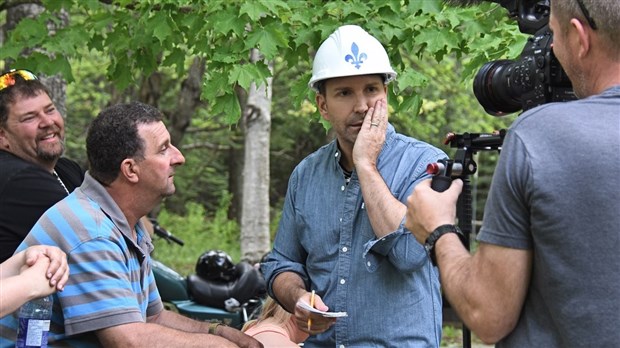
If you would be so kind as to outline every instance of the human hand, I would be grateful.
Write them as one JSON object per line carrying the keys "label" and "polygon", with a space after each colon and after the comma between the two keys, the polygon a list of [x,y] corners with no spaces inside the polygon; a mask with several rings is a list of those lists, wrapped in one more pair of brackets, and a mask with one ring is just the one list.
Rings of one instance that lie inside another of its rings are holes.
{"label": "human hand", "polygon": [[446,224],[454,224],[456,215],[456,204],[459,195],[462,190],[463,184],[460,179],[453,180],[449,189],[443,192],[437,192],[431,188],[431,180],[429,179],[418,184],[411,195],[407,198],[407,212],[406,216],[405,227],[411,231],[415,237],[417,241],[423,245],[428,237],[436,227]]}
{"label": "human hand", "polygon": [[21,268],[19,275],[28,290],[28,295],[32,298],[38,298],[50,295],[56,291],[56,286],[51,284],[46,276],[46,272],[50,264],[50,260],[46,257],[38,257],[33,265],[29,266],[25,265]]}
{"label": "human hand", "polygon": [[331,327],[335,322],[336,318],[328,318],[316,313],[311,312],[301,306],[301,303],[304,302],[308,304],[313,303],[315,308],[321,311],[327,311],[330,309],[324,303],[319,295],[314,294],[314,300],[312,300],[312,292],[307,292],[296,301],[294,317],[295,315],[295,323],[300,331],[310,334],[317,334],[325,331]]}
{"label": "human hand", "polygon": [[216,331],[217,335],[226,339],[236,344],[240,347],[245,348],[261,348],[264,346],[259,341],[252,337],[234,328],[223,325],[218,325]]}
{"label": "human hand", "polygon": [[57,290],[62,291],[69,277],[69,269],[66,255],[62,250],[57,247],[44,245],[36,245],[30,247],[25,250],[25,263],[28,267],[33,265],[42,258],[49,259],[49,266],[44,273],[49,282],[50,286],[55,286]]}
{"label": "human hand", "polygon": [[357,170],[368,165],[376,166],[376,161],[385,141],[386,132],[388,121],[387,103],[385,99],[380,99],[375,102],[374,107],[369,109],[365,116],[360,130],[357,136],[353,149],[353,162]]}

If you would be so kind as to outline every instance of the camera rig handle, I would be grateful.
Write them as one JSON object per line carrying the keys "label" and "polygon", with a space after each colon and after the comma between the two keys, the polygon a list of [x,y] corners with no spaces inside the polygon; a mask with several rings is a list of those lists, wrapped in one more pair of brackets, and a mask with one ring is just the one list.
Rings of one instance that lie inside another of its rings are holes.
{"label": "camera rig handle", "polygon": [[465,179],[470,175],[475,174],[477,170],[477,164],[473,158],[473,155],[480,151],[489,151],[493,150],[500,151],[505,134],[505,130],[501,130],[493,133],[465,133],[461,134],[449,133],[446,137],[445,144],[457,149],[454,160],[448,159],[442,159],[435,163],[432,163],[427,166],[427,173],[433,175],[431,186],[435,191],[443,192],[450,186],[452,179],[457,178]]}
{"label": "camera rig handle", "polygon": [[[502,130],[492,133],[465,133],[461,134],[449,133],[446,138],[445,144],[458,149],[454,159],[442,159],[435,163],[432,163],[427,166],[427,173],[433,175],[431,183],[431,188],[439,192],[443,192],[449,188],[453,179],[460,178],[463,182],[463,189],[457,201],[457,217],[459,226],[465,237],[465,248],[470,251],[470,237],[473,227],[472,201],[470,179],[470,175],[475,174],[477,170],[477,164],[473,158],[473,155],[480,151],[500,151],[506,131]],[[467,327],[463,324],[463,348],[471,348],[471,333]]]}

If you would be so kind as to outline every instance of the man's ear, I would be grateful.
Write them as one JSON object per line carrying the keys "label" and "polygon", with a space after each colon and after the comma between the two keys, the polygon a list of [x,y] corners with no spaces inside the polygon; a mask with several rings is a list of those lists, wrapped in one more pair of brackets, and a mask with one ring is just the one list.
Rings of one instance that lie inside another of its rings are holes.
{"label": "man's ear", "polygon": [[388,91],[389,87],[387,84],[384,84],[384,92],[386,101],[387,103],[388,99],[389,93],[388,95],[389,89]]}
{"label": "man's ear", "polygon": [[591,28],[584,26],[580,20],[573,18],[571,21],[571,25],[573,26],[574,30],[577,34],[577,39],[578,47],[577,56],[580,58],[585,58],[588,54],[590,50],[591,40]]}
{"label": "man's ear", "polygon": [[139,180],[139,165],[133,158],[127,158],[121,162],[120,171],[122,175],[126,178],[126,180],[132,183],[137,183]]}
{"label": "man's ear", "polygon": [[4,128],[0,127],[0,148],[3,149],[9,149],[9,143],[6,135],[6,131]]}
{"label": "man's ear", "polygon": [[315,97],[316,104],[318,109],[322,116],[325,120],[330,121],[329,114],[328,109],[327,111],[326,99],[324,95],[320,93],[317,93]]}

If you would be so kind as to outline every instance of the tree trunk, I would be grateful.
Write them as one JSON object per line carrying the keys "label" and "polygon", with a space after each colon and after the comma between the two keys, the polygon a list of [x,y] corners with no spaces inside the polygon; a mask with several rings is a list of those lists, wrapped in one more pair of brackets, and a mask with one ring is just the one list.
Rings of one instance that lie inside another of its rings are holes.
{"label": "tree trunk", "polygon": [[[270,250],[269,212],[269,159],[272,89],[272,81],[270,77],[265,84],[258,87],[252,82],[248,95],[247,103],[243,109],[243,117],[242,121],[245,134],[245,141],[241,227],[241,258],[254,262],[259,261],[264,254]],[[252,49],[250,60],[255,62],[263,58],[258,50]]]}
{"label": "tree trunk", "polygon": [[[228,212],[228,219],[236,221],[240,226],[241,222],[243,189],[243,179],[244,143],[244,137],[239,127],[236,127],[230,130],[230,134],[231,144],[230,148],[227,152],[228,162],[228,190],[233,196]],[[244,99],[247,102],[246,93],[243,93]],[[237,91],[237,95],[240,96],[239,92],[240,88]],[[246,107],[242,106],[242,110]]]}
{"label": "tree trunk", "polygon": [[176,110],[168,115],[171,122],[171,141],[175,146],[180,147],[182,141],[186,131],[196,110],[201,103],[200,98],[201,94],[203,77],[205,70],[205,60],[199,57],[195,57],[188,71],[187,77],[182,83]]}

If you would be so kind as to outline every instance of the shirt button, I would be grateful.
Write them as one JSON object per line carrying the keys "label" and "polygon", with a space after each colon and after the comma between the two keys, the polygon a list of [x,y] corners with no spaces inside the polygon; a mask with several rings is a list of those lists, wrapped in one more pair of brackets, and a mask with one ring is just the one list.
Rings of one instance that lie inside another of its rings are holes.
{"label": "shirt button", "polygon": [[343,252],[347,252],[348,250],[348,248],[347,247],[343,247],[342,250]]}
{"label": "shirt button", "polygon": [[340,284],[344,285],[346,283],[345,279],[341,279],[340,282]]}
{"label": "shirt button", "polygon": [[367,263],[368,268],[369,267],[371,266],[371,262],[369,260]]}
{"label": "shirt button", "polygon": [[341,186],[341,191],[344,191],[345,190],[345,186]]}
{"label": "shirt button", "polygon": [[339,153],[337,151],[335,154],[335,157],[338,157]]}

